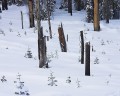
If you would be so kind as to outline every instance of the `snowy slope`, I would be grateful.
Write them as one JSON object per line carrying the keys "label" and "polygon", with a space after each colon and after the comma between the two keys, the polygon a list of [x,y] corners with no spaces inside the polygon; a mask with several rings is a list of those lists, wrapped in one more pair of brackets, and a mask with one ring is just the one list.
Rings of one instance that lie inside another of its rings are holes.
{"label": "snowy slope", "polygon": [[[78,12],[74,10],[72,18],[66,11],[56,9],[51,21],[53,34],[53,39],[47,42],[47,53],[51,60],[49,64],[50,68],[48,69],[39,69],[38,66],[39,66],[37,48],[37,31],[33,28],[29,28],[29,24],[27,12],[27,8],[25,6],[23,7],[10,6],[8,11],[5,11],[2,13],[0,15],[3,19],[0,19],[0,30],[4,31],[5,35],[0,34],[0,79],[2,79],[3,74],[6,78],[8,82],[0,82],[0,96],[16,96],[15,92],[19,91],[16,86],[18,85],[15,83],[18,73],[22,75],[21,80],[25,82],[23,91],[29,90],[30,96],[88,96],[120,96],[120,58],[119,60],[120,54],[120,37],[119,39],[120,31],[120,20],[111,20],[109,25],[102,21],[101,22],[101,32],[94,32],[92,23],[89,24],[85,22],[85,12],[83,11]],[[91,52],[91,76],[85,76],[84,73],[85,69],[85,65],[80,63],[78,59],[79,59],[80,55],[80,43],[79,38],[81,29],[84,31],[85,41],[90,41],[91,45],[96,52]],[[58,27],[61,22],[63,23],[64,33],[65,31],[65,37],[68,33],[69,39],[67,43],[68,51],[67,53],[62,53],[60,49],[59,41],[58,36]],[[48,78],[52,72],[58,82],[56,82],[57,86],[48,86],[49,83]],[[23,11],[24,15],[24,29],[21,29],[21,22],[20,11]],[[26,54],[29,47],[32,52],[33,58],[29,59],[30,58],[25,58],[25,54]],[[43,21],[42,24],[44,30],[44,34],[49,34],[45,32],[47,28],[48,31],[48,25],[47,21]],[[69,84],[65,82],[69,76],[71,77],[71,83]],[[96,57],[99,59],[99,64],[93,64]],[[80,87],[78,87],[77,80],[81,81],[80,82]]]}

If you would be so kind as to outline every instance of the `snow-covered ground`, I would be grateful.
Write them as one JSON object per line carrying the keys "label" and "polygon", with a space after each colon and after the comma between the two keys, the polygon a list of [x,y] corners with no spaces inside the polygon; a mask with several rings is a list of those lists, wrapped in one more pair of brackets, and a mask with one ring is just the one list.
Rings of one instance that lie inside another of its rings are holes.
{"label": "snow-covered ground", "polygon": [[[29,21],[27,7],[17,7],[13,5],[9,7],[9,10],[0,13],[1,18],[0,21],[0,30],[6,34],[0,34],[0,80],[4,75],[7,80],[7,82],[0,81],[0,96],[17,96],[15,92],[23,91],[21,92],[29,91],[30,96],[120,96],[120,37],[119,39],[120,32],[120,20],[110,20],[110,24],[106,24],[104,20],[100,22],[101,28],[101,32],[93,32],[93,24],[89,22],[89,24],[85,22],[85,11],[79,11],[81,12],[74,11],[72,16],[65,11],[57,9],[55,11],[51,21],[52,25],[53,39],[47,42],[47,54],[50,58],[51,62],[49,64],[50,68],[46,69],[42,68],[42,69],[39,68],[37,40],[37,30],[34,28],[29,28]],[[85,76],[85,65],[79,62],[80,54],[80,42],[79,38],[81,29],[82,31],[83,29],[85,38],[85,42],[90,41],[91,45],[91,76]],[[68,33],[69,39],[67,43],[68,53],[62,53],[60,47],[58,36],[58,27],[62,21],[64,30],[66,37]],[[55,78],[57,86],[49,86],[48,78],[52,72]],[[18,81],[18,74],[21,74],[21,79],[24,83],[24,87],[21,89],[17,88],[19,83],[14,81]],[[48,30],[48,25],[47,21],[42,21],[42,25],[44,30],[44,34],[49,34],[45,31]],[[26,54],[29,48],[32,52],[33,58],[30,59],[25,57],[25,53]],[[21,18],[20,11],[23,11],[24,23],[24,29],[21,28]],[[72,83],[65,83],[69,76]],[[94,64],[97,57],[99,64]],[[93,45],[94,52],[92,52],[92,47]],[[80,84],[80,87],[77,86]],[[78,85],[78,81],[80,81]],[[25,96],[27,95],[22,95]]]}

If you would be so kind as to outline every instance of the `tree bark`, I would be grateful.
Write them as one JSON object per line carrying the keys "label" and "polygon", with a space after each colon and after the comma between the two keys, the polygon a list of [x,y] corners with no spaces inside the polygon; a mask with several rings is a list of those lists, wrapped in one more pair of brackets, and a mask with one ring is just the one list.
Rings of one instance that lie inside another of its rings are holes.
{"label": "tree bark", "polygon": [[29,16],[30,28],[35,27],[34,20],[33,7],[33,0],[28,0],[29,13]]}
{"label": "tree bark", "polygon": [[84,64],[84,40],[83,31],[80,31],[81,41],[81,64]]}
{"label": "tree bark", "polygon": [[109,23],[109,16],[110,18],[109,14],[110,16],[109,11],[110,13],[109,9],[109,5],[108,2],[109,4],[108,0],[104,0],[104,11],[105,13],[104,14],[106,22],[107,23]]}
{"label": "tree bark", "polygon": [[59,39],[61,48],[62,53],[63,52],[67,52],[67,47],[65,38],[63,28],[61,24],[61,27],[58,28]]}
{"label": "tree bark", "polygon": [[48,23],[49,29],[50,37],[52,40],[52,32],[50,19],[50,13],[49,2],[51,1],[47,0],[47,6],[48,18]]}
{"label": "tree bark", "polygon": [[100,31],[100,27],[99,16],[99,5],[98,0],[94,0],[94,31]]}
{"label": "tree bark", "polygon": [[4,6],[7,11],[8,9],[8,4],[7,0],[4,0]]}
{"label": "tree bark", "polygon": [[86,76],[90,76],[90,42],[87,42],[85,45],[85,54],[86,52],[85,57],[85,74]]}
{"label": "tree bark", "polygon": [[23,12],[21,10],[21,19],[22,29],[24,29],[23,22]]}
{"label": "tree bark", "polygon": [[0,13],[2,13],[2,10],[0,6]]}
{"label": "tree bark", "polygon": [[5,4],[4,0],[2,0],[2,10],[5,10],[5,5],[4,2]]}
{"label": "tree bark", "polygon": [[77,11],[80,11],[81,10],[81,6],[80,8],[81,4],[81,0],[77,0]]}
{"label": "tree bark", "polygon": [[72,1],[73,0],[68,0],[68,13],[70,13],[72,17]]}
{"label": "tree bark", "polygon": [[15,4],[17,2],[14,0],[12,0],[12,3]]}

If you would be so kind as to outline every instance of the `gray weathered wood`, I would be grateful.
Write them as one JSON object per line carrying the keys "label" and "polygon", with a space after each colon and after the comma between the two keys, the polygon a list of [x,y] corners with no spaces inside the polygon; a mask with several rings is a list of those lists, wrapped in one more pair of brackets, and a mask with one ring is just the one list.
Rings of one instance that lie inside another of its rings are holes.
{"label": "gray weathered wood", "polygon": [[85,45],[85,74],[86,76],[90,76],[90,42],[87,42]]}

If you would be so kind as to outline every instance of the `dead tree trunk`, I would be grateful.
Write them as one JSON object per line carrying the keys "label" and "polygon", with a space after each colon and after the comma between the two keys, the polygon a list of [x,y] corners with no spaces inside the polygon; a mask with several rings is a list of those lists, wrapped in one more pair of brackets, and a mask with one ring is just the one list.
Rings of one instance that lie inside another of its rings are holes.
{"label": "dead tree trunk", "polygon": [[43,68],[45,65],[45,54],[44,49],[45,51],[44,47],[45,49],[44,45],[45,47],[44,43],[43,30],[43,28],[41,26],[40,11],[40,0],[36,0],[36,9],[37,19],[38,33],[38,50],[39,64],[39,68]]}
{"label": "dead tree trunk", "polygon": [[39,45],[40,49],[39,47],[40,52],[39,50],[40,54],[40,61],[39,64],[40,62],[39,67],[41,68],[45,65],[44,62],[44,43],[43,32],[43,28],[42,26],[39,34]]}
{"label": "dead tree trunk", "polygon": [[90,76],[90,42],[87,42],[85,45],[85,74],[86,76]]}
{"label": "dead tree trunk", "polygon": [[72,17],[72,1],[73,0],[68,0],[68,13],[70,13]]}
{"label": "dead tree trunk", "polygon": [[2,10],[5,10],[5,5],[4,2],[5,4],[4,0],[2,0]]}
{"label": "dead tree trunk", "polygon": [[2,13],[2,10],[0,6],[0,13]]}
{"label": "dead tree trunk", "polygon": [[67,47],[65,38],[63,28],[61,24],[61,27],[58,28],[59,39],[61,48],[62,53],[63,52],[67,52]]}
{"label": "dead tree trunk", "polygon": [[81,9],[81,0],[77,0],[77,11],[80,11]]}
{"label": "dead tree trunk", "polygon": [[12,3],[15,4],[16,2],[16,0],[12,0]]}
{"label": "dead tree trunk", "polygon": [[99,5],[98,0],[94,0],[94,31],[100,31],[100,27],[99,18]]}
{"label": "dead tree trunk", "polygon": [[34,21],[33,6],[33,0],[28,0],[29,13],[29,17],[30,27],[31,28],[35,26]]}
{"label": "dead tree trunk", "polygon": [[47,6],[48,18],[48,23],[50,36],[51,40],[52,38],[52,32],[50,19],[50,7],[49,9],[50,4],[49,6],[50,0],[47,0]]}
{"label": "dead tree trunk", "polygon": [[24,29],[23,22],[23,12],[21,10],[21,19],[22,29]]}
{"label": "dead tree trunk", "polygon": [[109,15],[110,12],[109,10],[109,6],[108,2],[109,4],[108,0],[104,0],[104,16],[107,24],[108,22],[109,24],[109,19],[110,15],[109,17],[110,13]]}
{"label": "dead tree trunk", "polygon": [[80,31],[81,41],[81,64],[84,64],[84,40],[83,31]]}
{"label": "dead tree trunk", "polygon": [[7,11],[8,9],[8,4],[7,0],[4,0],[4,6]]}
{"label": "dead tree trunk", "polygon": [[38,52],[39,64],[39,68],[40,66],[40,35],[41,25],[40,12],[40,1],[38,0],[36,0],[36,14],[37,22],[38,34]]}
{"label": "dead tree trunk", "polygon": [[44,64],[46,65],[44,65],[47,69],[49,66],[48,67],[47,57],[47,51],[46,40],[46,36],[44,36]]}
{"label": "dead tree trunk", "polygon": [[[39,36],[38,40],[39,54],[39,60],[40,58],[39,62],[40,60],[39,64],[39,68],[47,67],[48,65],[46,61],[47,61],[46,52],[46,39],[47,38],[43,37],[43,28],[42,26],[38,34],[39,35],[38,38]],[[47,64],[47,65],[46,66],[46,64]]]}

